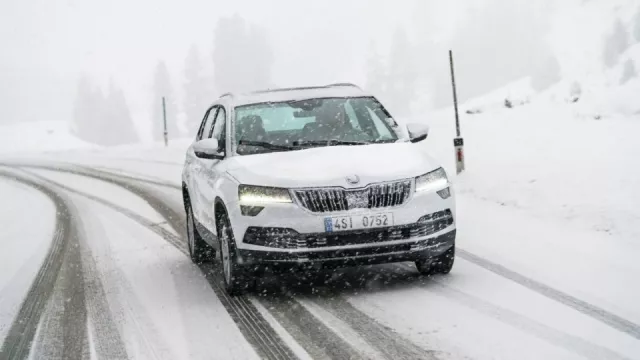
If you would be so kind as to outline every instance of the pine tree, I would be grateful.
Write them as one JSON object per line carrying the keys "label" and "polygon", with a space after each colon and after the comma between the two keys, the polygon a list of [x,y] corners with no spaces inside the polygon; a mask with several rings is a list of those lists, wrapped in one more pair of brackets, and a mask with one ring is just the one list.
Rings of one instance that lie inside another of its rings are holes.
{"label": "pine tree", "polygon": [[181,136],[177,124],[177,108],[175,104],[175,96],[172,90],[171,82],[169,73],[165,63],[160,61],[156,67],[154,79],[154,96],[152,100],[152,126],[153,132],[152,136],[155,141],[162,141],[164,136],[163,112],[162,105],[162,99],[164,96],[166,103],[166,111],[168,138],[177,138]]}
{"label": "pine tree", "polygon": [[367,66],[367,75],[366,84],[367,90],[372,92],[376,96],[384,98],[386,90],[386,80],[387,76],[384,62],[381,56],[377,50],[375,45],[372,41],[369,46],[369,55],[366,66]]}
{"label": "pine tree", "polygon": [[79,80],[76,100],[74,108],[74,117],[71,126],[72,133],[84,141],[96,144],[102,144],[103,122],[104,111],[105,107],[104,103],[105,99],[101,90],[93,84],[87,76],[82,76]]}
{"label": "pine tree", "polygon": [[603,56],[605,65],[608,67],[613,67],[618,61],[620,55],[626,50],[629,45],[629,37],[627,31],[621,21],[617,20],[614,26],[613,32],[608,36],[605,43]]}
{"label": "pine tree", "polygon": [[83,75],[78,81],[76,99],[74,106],[74,116],[70,126],[72,134],[83,140],[89,141],[90,135],[90,122],[92,117],[91,104],[92,86],[87,76]]}
{"label": "pine tree", "polygon": [[247,49],[252,50],[248,56],[248,60],[250,60],[251,86],[252,89],[267,89],[273,86],[271,77],[274,60],[274,55],[268,38],[266,29],[260,27],[256,25],[250,25],[247,31]]}
{"label": "pine tree", "polygon": [[105,100],[101,127],[102,131],[102,144],[107,145],[115,145],[135,143],[139,140],[123,91],[111,80],[109,87],[109,91]]}
{"label": "pine tree", "polygon": [[571,85],[569,91],[569,101],[573,103],[575,103],[579,101],[581,96],[582,96],[582,86],[577,81],[573,81]]}
{"label": "pine tree", "polygon": [[387,97],[391,103],[391,106],[395,112],[401,115],[405,115],[411,110],[411,103],[416,95],[416,74],[412,46],[404,29],[400,27],[395,31],[391,45],[387,83]]}
{"label": "pine tree", "polygon": [[214,35],[214,45],[213,58],[215,87],[218,92],[240,92],[267,88],[272,86],[271,76],[273,63],[273,55],[270,42],[264,30],[248,23],[237,14],[232,17],[223,17],[218,20]]}
{"label": "pine tree", "polygon": [[[463,101],[486,93],[521,78],[534,75],[552,55],[551,47],[545,36],[549,25],[536,1],[515,1],[485,0],[482,6],[469,11],[465,21],[456,29],[452,41],[452,47],[455,58],[456,76],[459,83],[459,100]],[[437,105],[442,106],[451,104],[450,82],[441,81],[441,87],[434,90],[436,95],[440,94],[445,101]],[[443,67],[437,70],[438,74],[446,74],[449,70]]]}
{"label": "pine tree", "polygon": [[188,136],[195,135],[203,117],[208,103],[207,81],[203,71],[203,67],[198,49],[195,45],[192,45],[185,62],[184,76],[185,80],[184,87],[184,100],[183,109],[187,118],[186,122],[187,132]]}
{"label": "pine tree", "polygon": [[537,91],[541,91],[546,89],[561,80],[560,67],[557,60],[555,56],[551,55],[546,61],[542,62],[535,72],[532,78],[532,87]]}
{"label": "pine tree", "polygon": [[638,42],[640,42],[640,8],[638,8],[638,10],[635,15],[634,18],[634,29],[633,31],[635,40]]}
{"label": "pine tree", "polygon": [[633,60],[631,59],[627,59],[624,66],[623,71],[620,82],[620,84],[623,84],[627,82],[633,78],[637,76],[635,65]]}

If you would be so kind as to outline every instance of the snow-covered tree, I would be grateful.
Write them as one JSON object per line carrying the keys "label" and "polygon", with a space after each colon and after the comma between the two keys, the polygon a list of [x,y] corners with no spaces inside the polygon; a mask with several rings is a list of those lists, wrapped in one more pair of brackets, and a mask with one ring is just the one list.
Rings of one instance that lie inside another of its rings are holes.
{"label": "snow-covered tree", "polygon": [[165,63],[161,61],[156,66],[154,81],[154,89],[152,103],[152,123],[153,139],[157,141],[162,141],[164,132],[162,100],[164,96],[166,103],[166,110],[168,137],[173,138],[181,137],[177,124],[177,107],[175,101],[175,96],[172,89],[170,77],[168,69]]}
{"label": "snow-covered tree", "polygon": [[623,84],[627,82],[633,78],[636,77],[637,74],[634,61],[631,59],[627,59],[627,60],[624,65],[623,72],[621,77],[620,84]]}
{"label": "snow-covered tree", "polygon": [[569,101],[574,103],[579,101],[579,100],[582,95],[582,88],[580,84],[576,81],[574,81],[571,85],[569,91]]}
{"label": "snow-covered tree", "polygon": [[[549,29],[549,23],[538,3],[534,1],[519,1],[485,0],[482,5],[469,10],[465,15],[465,19],[455,31],[451,46],[455,56],[456,76],[459,86],[459,100],[463,101],[473,97],[482,95],[490,91],[527,76],[535,77],[537,70],[544,68],[543,64],[553,56],[547,36]],[[435,94],[450,93],[450,89],[444,88],[445,82],[441,80],[441,87],[434,89]],[[443,74],[448,72],[445,67],[436,72]],[[449,105],[451,99],[447,98],[447,103],[438,105]]]}
{"label": "snow-covered tree", "polygon": [[617,20],[614,26],[613,32],[608,36],[605,42],[603,56],[605,65],[608,67],[613,67],[618,61],[620,55],[626,50],[629,45],[629,37],[627,31],[621,21]]}
{"label": "snow-covered tree", "polygon": [[634,37],[636,41],[640,42],[640,8],[638,8],[638,10],[635,15],[634,17],[634,21],[633,26],[634,26],[633,31]]}
{"label": "snow-covered tree", "polygon": [[92,118],[91,105],[92,86],[87,76],[83,75],[79,80],[77,85],[76,98],[74,106],[74,114],[73,119],[70,125],[71,132],[78,137],[86,140],[89,138],[90,120]]}
{"label": "snow-covered tree", "polygon": [[532,86],[535,90],[540,91],[547,89],[550,86],[560,81],[561,79],[560,71],[560,67],[557,60],[555,56],[551,55],[546,61],[540,63],[535,70],[534,74],[532,76]]}
{"label": "snow-covered tree", "polygon": [[92,83],[90,79],[86,76],[82,76],[78,82],[76,99],[74,107],[74,116],[71,125],[71,130],[74,135],[83,140],[92,143],[101,144],[103,128],[104,128],[104,104],[105,100],[102,91]]}
{"label": "snow-covered tree", "polygon": [[412,102],[415,98],[416,94],[416,86],[417,80],[416,67],[414,61],[414,52],[410,41],[404,29],[399,26],[395,32],[392,41],[389,57],[389,65],[386,90],[386,97],[390,103],[392,110],[401,115],[405,115],[410,111]]}
{"label": "snow-covered tree", "polygon": [[213,58],[215,87],[217,92],[239,92],[272,87],[271,75],[274,58],[266,30],[247,23],[243,18],[238,15],[233,16],[220,18],[217,23],[214,36],[214,45]]}
{"label": "snow-covered tree", "polygon": [[109,87],[109,91],[103,105],[103,110],[100,118],[102,123],[100,127],[102,132],[101,141],[102,145],[116,145],[134,143],[139,140],[123,91],[111,80]]}
{"label": "snow-covered tree", "polygon": [[192,45],[185,62],[184,77],[185,81],[184,86],[184,99],[183,110],[186,116],[186,124],[188,135],[195,134],[204,114],[206,107],[211,100],[208,95],[207,86],[207,81],[198,49],[195,45]]}
{"label": "snow-covered tree", "polygon": [[367,67],[366,71],[367,77],[366,88],[375,95],[380,97],[384,97],[386,91],[387,71],[382,57],[379,53],[373,41],[369,46],[369,54],[366,65]]}

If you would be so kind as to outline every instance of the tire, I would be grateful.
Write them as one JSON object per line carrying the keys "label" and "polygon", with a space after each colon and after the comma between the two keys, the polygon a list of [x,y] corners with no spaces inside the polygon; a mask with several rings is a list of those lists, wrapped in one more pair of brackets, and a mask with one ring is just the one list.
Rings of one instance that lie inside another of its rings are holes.
{"label": "tire", "polygon": [[416,261],[416,266],[419,272],[423,275],[444,274],[448,274],[452,269],[454,264],[455,258],[455,244],[444,253],[432,260],[422,260]]}
{"label": "tire", "polygon": [[204,241],[198,232],[196,228],[192,210],[190,203],[187,203],[187,239],[189,255],[191,259],[195,264],[199,264],[212,261],[215,257],[215,250]]}
{"label": "tire", "polygon": [[241,294],[249,290],[252,282],[248,273],[242,266],[237,263],[236,248],[233,233],[230,222],[226,213],[222,213],[217,220],[217,230],[220,246],[220,264],[224,282],[225,288],[228,294],[233,296]]}

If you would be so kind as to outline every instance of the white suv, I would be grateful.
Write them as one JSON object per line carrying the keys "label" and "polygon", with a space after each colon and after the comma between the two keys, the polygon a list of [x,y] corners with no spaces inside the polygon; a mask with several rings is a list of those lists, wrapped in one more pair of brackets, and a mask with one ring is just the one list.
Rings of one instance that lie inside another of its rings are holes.
{"label": "white suv", "polygon": [[206,112],[194,143],[188,149],[182,177],[183,196],[187,218],[188,244],[192,260],[197,263],[214,259],[216,250],[220,252],[226,290],[232,294],[243,291],[263,270],[308,266],[313,269],[332,266],[414,261],[422,274],[449,273],[454,263],[456,227],[454,194],[443,168],[414,144],[427,138],[428,126],[420,124],[399,125],[374,97],[352,84],[335,84],[327,86],[263,91],[240,95],[224,94]]}

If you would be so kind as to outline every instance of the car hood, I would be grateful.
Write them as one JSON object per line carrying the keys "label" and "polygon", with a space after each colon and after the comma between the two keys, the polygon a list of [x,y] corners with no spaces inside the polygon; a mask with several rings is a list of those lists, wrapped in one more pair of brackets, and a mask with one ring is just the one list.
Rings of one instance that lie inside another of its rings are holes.
{"label": "car hood", "polygon": [[[409,178],[424,174],[440,166],[420,148],[419,144],[408,143],[399,143],[345,146],[334,146],[313,148],[302,150],[242,156],[235,156],[229,160],[227,172],[241,183],[246,184],[289,188],[331,186],[339,186],[347,188],[361,187],[373,183]],[[356,175],[359,179],[358,184],[349,184],[345,179]]]}

